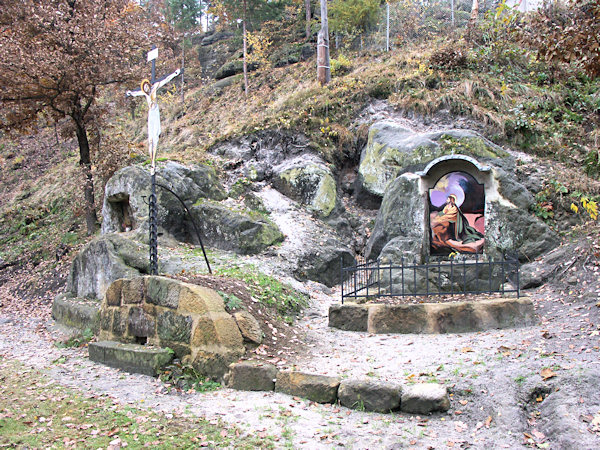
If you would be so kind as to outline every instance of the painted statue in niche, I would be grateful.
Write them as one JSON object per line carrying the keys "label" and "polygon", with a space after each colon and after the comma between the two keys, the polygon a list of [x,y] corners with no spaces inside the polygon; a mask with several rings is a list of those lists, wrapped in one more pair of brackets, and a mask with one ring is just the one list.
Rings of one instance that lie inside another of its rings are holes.
{"label": "painted statue in niche", "polygon": [[447,255],[454,252],[465,253],[482,253],[484,244],[484,217],[485,199],[484,186],[476,181],[474,177],[465,172],[456,171],[443,175],[429,192],[429,200],[431,243],[430,251],[432,255]]}

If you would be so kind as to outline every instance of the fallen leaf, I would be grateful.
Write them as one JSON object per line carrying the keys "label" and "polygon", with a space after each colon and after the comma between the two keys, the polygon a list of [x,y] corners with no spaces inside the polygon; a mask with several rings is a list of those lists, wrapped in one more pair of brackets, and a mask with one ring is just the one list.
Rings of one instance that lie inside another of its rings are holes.
{"label": "fallen leaf", "polygon": [[466,400],[460,400],[459,403],[463,406],[467,405],[468,403],[468,401]]}
{"label": "fallen leaf", "polygon": [[492,420],[492,416],[488,416],[485,421],[484,424],[486,428],[490,428],[490,427]]}
{"label": "fallen leaf", "polygon": [[463,347],[461,350],[462,353],[474,352],[474,350],[470,347]]}
{"label": "fallen leaf", "polygon": [[557,375],[552,369],[548,368],[544,368],[543,370],[542,368],[541,374],[543,381],[545,381],[549,379],[557,376]]}

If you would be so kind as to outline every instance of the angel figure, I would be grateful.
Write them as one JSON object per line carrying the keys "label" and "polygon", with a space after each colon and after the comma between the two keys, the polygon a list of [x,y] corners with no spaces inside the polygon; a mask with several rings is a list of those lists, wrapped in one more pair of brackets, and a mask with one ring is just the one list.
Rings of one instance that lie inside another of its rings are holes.
{"label": "angel figure", "polygon": [[145,95],[148,106],[148,138],[149,152],[151,160],[151,174],[155,174],[155,166],[157,146],[160,133],[161,133],[160,116],[157,100],[157,90],[180,74],[180,69],[177,69],[176,71],[152,84],[148,79],[144,79],[141,83],[141,90],[129,91],[125,92],[127,96],[138,96]]}

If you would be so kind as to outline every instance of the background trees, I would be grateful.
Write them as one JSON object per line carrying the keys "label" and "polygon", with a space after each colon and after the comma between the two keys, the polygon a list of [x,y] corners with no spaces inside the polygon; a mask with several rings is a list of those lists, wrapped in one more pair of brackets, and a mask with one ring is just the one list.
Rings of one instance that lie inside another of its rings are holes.
{"label": "background trees", "polygon": [[43,2],[32,0],[13,1],[1,0],[0,5],[0,86],[0,128],[22,130],[36,126],[40,113],[45,112],[54,122],[67,117],[79,144],[79,162],[84,175],[85,216],[88,233],[93,233],[98,225],[94,202],[94,184],[88,134],[89,123],[98,117],[100,110],[94,105],[100,89],[105,86],[126,81],[132,77],[136,62],[142,62],[156,28],[148,25],[141,8],[128,0],[47,0]]}

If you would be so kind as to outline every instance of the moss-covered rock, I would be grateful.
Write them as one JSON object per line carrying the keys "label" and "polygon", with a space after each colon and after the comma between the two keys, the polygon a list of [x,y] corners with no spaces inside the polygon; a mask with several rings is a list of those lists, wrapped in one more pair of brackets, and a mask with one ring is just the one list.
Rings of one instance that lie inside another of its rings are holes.
{"label": "moss-covered rock", "polygon": [[259,217],[251,217],[250,211],[238,211],[230,209],[226,206],[211,202],[204,202],[193,206],[191,210],[199,225],[203,238],[207,244],[225,250],[232,250],[244,254],[254,254],[259,253],[272,245],[282,242],[284,237],[276,225],[265,218]]}
{"label": "moss-covered rock", "polygon": [[445,155],[462,154],[488,160],[509,156],[506,152],[477,133],[469,130],[449,130],[437,132],[416,132],[391,121],[381,121],[372,125],[369,131],[367,144],[362,153],[359,169],[359,177],[362,189],[372,195],[383,196],[387,185],[399,175],[411,169],[421,168],[434,159]]}
{"label": "moss-covered rock", "polygon": [[336,207],[338,203],[336,182],[329,168],[322,162],[306,155],[288,161],[277,167],[273,183],[277,189],[285,195],[305,205],[320,218],[328,218]]}

